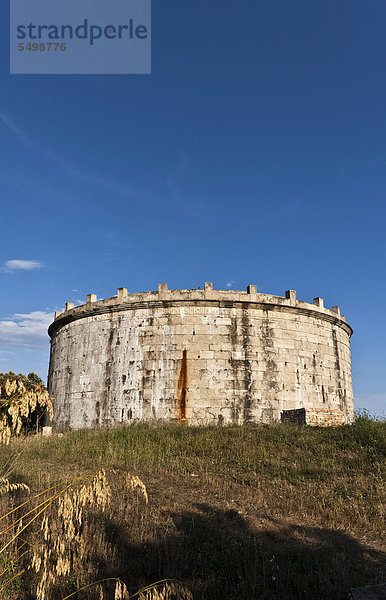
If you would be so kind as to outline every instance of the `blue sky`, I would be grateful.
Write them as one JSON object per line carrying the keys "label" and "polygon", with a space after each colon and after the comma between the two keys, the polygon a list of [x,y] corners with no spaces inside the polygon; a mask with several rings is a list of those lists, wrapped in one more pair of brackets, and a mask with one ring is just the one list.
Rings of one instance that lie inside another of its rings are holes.
{"label": "blue sky", "polygon": [[380,414],[385,408],[386,391],[385,168],[385,42],[386,8],[385,0],[295,0],[245,0],[239,1],[165,0],[152,2],[152,75],[118,76],[9,75],[9,13],[5,1],[0,8],[1,87],[0,110],[1,269],[0,274],[0,371],[37,371],[45,380],[48,362],[47,326],[54,310],[63,308],[65,301],[84,302],[87,292],[110,298],[121,285],[134,292],[157,288],[158,282],[167,282],[170,288],[195,288],[210,280],[218,288],[245,289],[247,284],[257,284],[260,291],[282,295],[287,288],[296,289],[299,299],[311,301],[314,296],[323,296],[327,307],[338,304],[353,328],[352,361],[356,406]]}

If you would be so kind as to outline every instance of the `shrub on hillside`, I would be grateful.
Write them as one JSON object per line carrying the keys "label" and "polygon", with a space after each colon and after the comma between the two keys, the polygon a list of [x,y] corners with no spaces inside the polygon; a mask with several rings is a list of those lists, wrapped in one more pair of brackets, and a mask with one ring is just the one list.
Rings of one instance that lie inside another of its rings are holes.
{"label": "shrub on hillside", "polygon": [[52,406],[48,392],[40,378],[34,373],[30,373],[26,376],[22,374],[17,375],[12,372],[4,373],[0,373],[0,443],[8,444],[12,436],[17,436],[34,431],[38,431],[42,425],[43,417],[47,412],[52,418]]}

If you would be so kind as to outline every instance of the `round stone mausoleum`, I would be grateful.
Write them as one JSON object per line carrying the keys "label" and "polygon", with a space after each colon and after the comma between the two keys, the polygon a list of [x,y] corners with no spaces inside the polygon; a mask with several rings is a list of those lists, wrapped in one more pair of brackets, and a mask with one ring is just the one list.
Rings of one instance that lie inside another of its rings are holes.
{"label": "round stone mausoleum", "polygon": [[312,304],[296,300],[296,292],[289,290],[284,297],[258,293],[255,285],[248,286],[247,291],[214,290],[211,283],[206,283],[204,289],[184,290],[168,290],[167,284],[160,284],[158,291],[129,294],[125,288],[119,288],[116,297],[98,301],[94,294],[90,294],[85,305],[75,307],[67,302],[64,312],[57,312],[49,330],[51,341],[49,388],[54,407],[54,424],[57,429],[93,427],[138,421],[172,421],[191,425],[291,421],[317,425],[332,425],[351,422],[354,410],[351,377],[350,344],[351,329],[338,307],[324,308],[322,298],[315,298]]}

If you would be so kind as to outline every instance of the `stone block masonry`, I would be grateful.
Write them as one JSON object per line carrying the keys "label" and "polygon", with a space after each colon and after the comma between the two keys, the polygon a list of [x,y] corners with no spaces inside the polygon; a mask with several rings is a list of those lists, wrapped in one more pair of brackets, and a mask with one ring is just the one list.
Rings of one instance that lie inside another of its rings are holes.
{"label": "stone block masonry", "polygon": [[203,289],[169,290],[167,284],[160,284],[157,291],[129,294],[126,288],[119,288],[115,297],[98,301],[95,294],[88,294],[86,304],[76,307],[66,302],[65,312],[57,312],[49,330],[51,345],[49,388],[54,407],[54,424],[57,429],[94,427],[139,421],[173,421],[188,425],[260,422],[264,423],[279,422],[288,411],[304,410],[306,425],[335,425],[352,421],[354,412],[351,377],[350,338],[352,331],[338,307],[325,308],[322,298],[316,297],[312,304],[297,300],[295,291],[289,289],[283,297],[260,293],[253,284],[245,291],[215,290],[212,283],[206,282]]}

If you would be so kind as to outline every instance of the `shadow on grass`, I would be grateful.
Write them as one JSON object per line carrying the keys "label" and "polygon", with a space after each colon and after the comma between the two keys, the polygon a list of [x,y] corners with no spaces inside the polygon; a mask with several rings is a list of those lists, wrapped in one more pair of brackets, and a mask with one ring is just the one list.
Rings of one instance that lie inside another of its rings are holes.
{"label": "shadow on grass", "polygon": [[235,511],[218,510],[204,504],[195,505],[192,511],[165,515],[165,522],[156,531],[157,542],[130,542],[126,532],[111,520],[104,521],[106,535],[109,541],[117,550],[118,560],[112,566],[106,557],[95,556],[95,565],[101,577],[120,577],[127,585],[131,593],[152,582],[165,578],[178,579],[190,588],[196,600],[239,599],[248,600],[338,600],[346,598],[346,589],[381,582],[384,575],[385,555],[362,545],[352,537],[340,531],[285,524],[273,519],[266,521],[262,529],[256,529]]}

